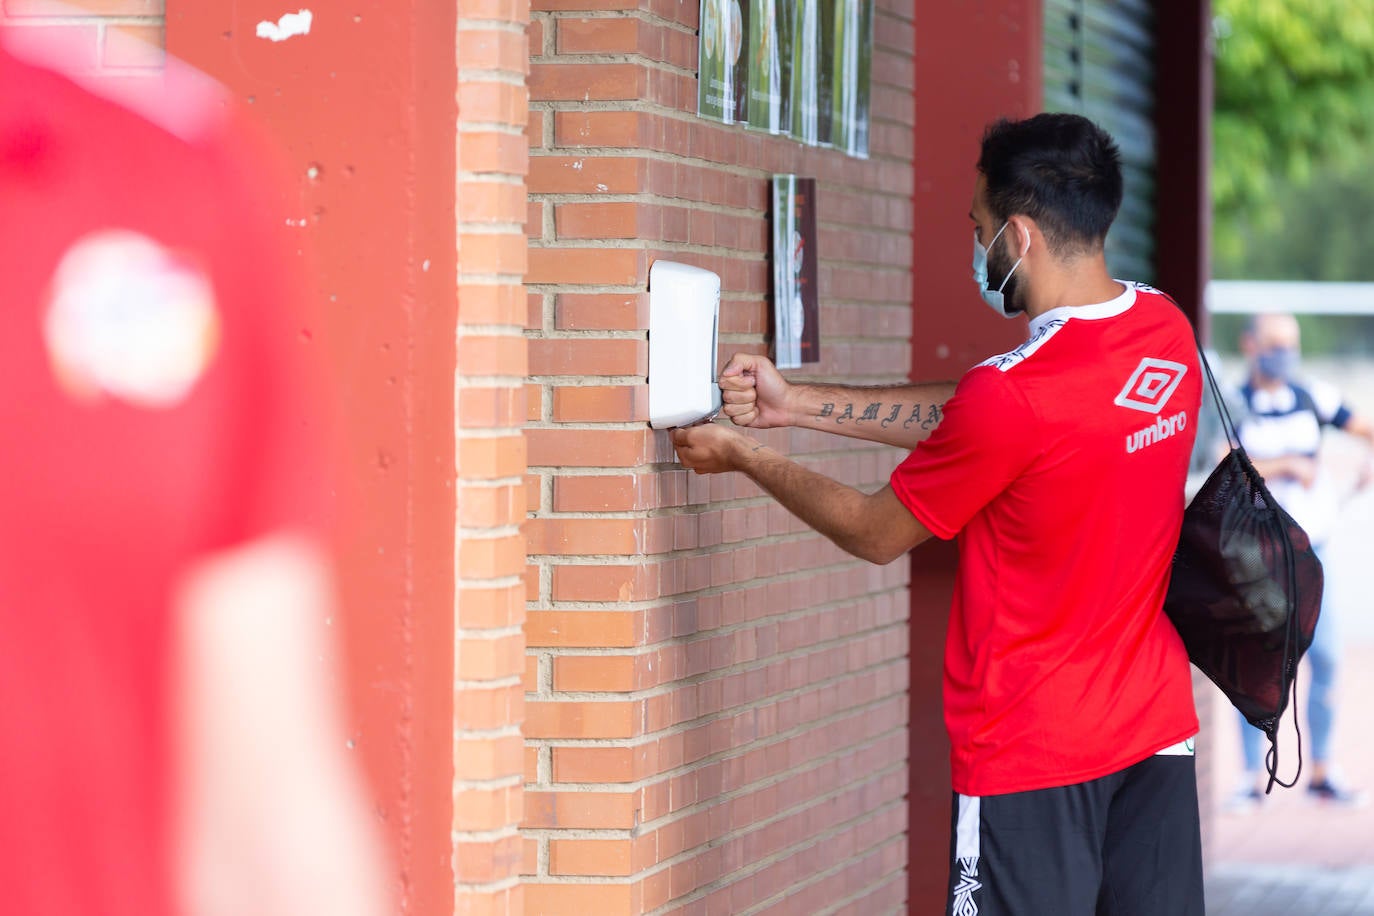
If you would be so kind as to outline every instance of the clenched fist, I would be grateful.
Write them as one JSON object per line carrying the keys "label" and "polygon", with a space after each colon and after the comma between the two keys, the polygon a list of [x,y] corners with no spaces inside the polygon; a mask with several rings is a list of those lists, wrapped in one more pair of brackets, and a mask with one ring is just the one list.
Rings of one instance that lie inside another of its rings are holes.
{"label": "clenched fist", "polygon": [[756,355],[736,353],[730,360],[721,375],[719,383],[722,393],[723,412],[737,426],[756,428],[769,428],[790,425],[789,398],[791,386],[768,359]]}

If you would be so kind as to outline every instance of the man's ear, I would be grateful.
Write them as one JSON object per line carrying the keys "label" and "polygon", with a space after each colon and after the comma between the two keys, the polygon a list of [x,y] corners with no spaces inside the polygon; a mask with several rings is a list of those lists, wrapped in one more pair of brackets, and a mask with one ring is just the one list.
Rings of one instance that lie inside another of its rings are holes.
{"label": "man's ear", "polygon": [[1026,214],[1015,214],[1008,218],[1007,234],[1012,235],[1011,248],[1014,254],[1014,259],[1024,257],[1028,252],[1036,240],[1042,238],[1035,220]]}

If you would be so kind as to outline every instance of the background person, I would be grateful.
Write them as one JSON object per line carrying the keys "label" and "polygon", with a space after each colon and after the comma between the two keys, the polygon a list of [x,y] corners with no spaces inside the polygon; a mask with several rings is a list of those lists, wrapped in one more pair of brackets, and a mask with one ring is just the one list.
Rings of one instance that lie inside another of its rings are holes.
{"label": "background person", "polygon": [[741,470],[805,522],[855,556],[887,564],[932,535],[960,541],[958,576],[945,653],[945,718],[952,746],[953,811],[948,912],[960,914],[1121,913],[1187,916],[1204,912],[1193,737],[1198,730],[1187,651],[1161,610],[1184,507],[1184,485],[1198,414],[1201,384],[1192,328],[1171,299],[1144,285],[1114,281],[1104,263],[1103,242],[1123,196],[1119,154],[1111,138],[1081,116],[1056,114],[992,125],[984,136],[973,198],[974,273],[983,301],[1003,317],[1029,316],[1029,341],[966,372],[954,391],[944,384],[867,388],[790,384],[763,358],[736,354],[721,377],[725,413],[741,427],[803,426],[915,449],[881,490],[868,495],[801,466],[735,429],[713,423],[673,431],[681,463],[701,474]]}
{"label": "background person", "polygon": [[[1239,393],[1244,409],[1234,416],[1240,441],[1278,503],[1305,529],[1320,557],[1340,511],[1339,496],[1329,477],[1321,472],[1319,453],[1324,428],[1333,427],[1374,444],[1374,425],[1351,411],[1336,388],[1316,380],[1299,380],[1301,345],[1299,324],[1291,314],[1263,314],[1250,319],[1241,334],[1240,347],[1249,371]],[[1307,795],[1323,802],[1358,806],[1368,801],[1365,793],[1340,785],[1331,760],[1341,639],[1339,609],[1331,599],[1330,583],[1341,571],[1323,563],[1327,581],[1319,622],[1304,660],[1312,676],[1306,690],[1311,758]],[[1241,812],[1261,802],[1269,779],[1264,771],[1264,735],[1240,716],[1244,769],[1243,780],[1227,807]]]}

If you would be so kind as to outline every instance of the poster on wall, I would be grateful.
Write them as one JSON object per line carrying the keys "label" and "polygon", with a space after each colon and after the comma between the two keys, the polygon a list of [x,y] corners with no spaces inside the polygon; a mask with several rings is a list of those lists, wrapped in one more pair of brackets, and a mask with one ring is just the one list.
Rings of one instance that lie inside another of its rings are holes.
{"label": "poster on wall", "polygon": [[844,0],[816,0],[818,9],[817,24],[817,43],[818,47],[817,68],[817,145],[828,147],[832,145],[834,114],[833,108],[836,59],[835,50],[835,23],[836,3]]}
{"label": "poster on wall", "polygon": [[773,318],[774,362],[781,370],[819,361],[819,309],[816,186],[815,179],[786,175],[774,175],[772,194]]}
{"label": "poster on wall", "polygon": [[790,133],[794,138],[810,146],[819,143],[819,103],[818,98],[819,76],[819,25],[817,0],[796,0],[791,7],[789,35],[790,49],[788,73]]}
{"label": "poster on wall", "polygon": [[866,160],[869,156],[869,141],[871,121],[871,81],[873,46],[874,0],[860,0],[858,66],[854,120],[851,134],[852,142],[847,151],[852,155]]}
{"label": "poster on wall", "polygon": [[833,70],[832,103],[833,121],[831,142],[851,155],[867,159],[872,45],[873,0],[834,0],[833,37]]}
{"label": "poster on wall", "polygon": [[732,118],[734,123],[747,123],[748,113],[750,69],[747,43],[750,32],[750,0],[728,0],[730,18],[729,33],[734,64],[732,72],[733,82],[732,94],[734,109]]}
{"label": "poster on wall", "polygon": [[748,45],[747,123],[750,127],[776,134],[785,131],[783,115],[784,96],[782,74],[782,56],[777,8],[780,0],[749,0],[749,12],[747,17]]}
{"label": "poster on wall", "polygon": [[728,124],[735,122],[743,99],[737,99],[738,89],[748,80],[743,55],[744,23],[739,0],[702,0],[700,15],[698,100],[698,116]]}

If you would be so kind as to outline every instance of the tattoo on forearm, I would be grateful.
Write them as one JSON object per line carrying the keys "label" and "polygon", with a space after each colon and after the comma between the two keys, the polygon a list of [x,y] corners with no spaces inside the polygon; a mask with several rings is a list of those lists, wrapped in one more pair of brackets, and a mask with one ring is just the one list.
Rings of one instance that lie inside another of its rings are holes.
{"label": "tattoo on forearm", "polygon": [[856,423],[862,423],[869,420],[877,420],[881,407],[881,402],[871,402],[865,409],[862,415],[856,421]]}
{"label": "tattoo on forearm", "polygon": [[[861,408],[861,413],[856,417],[854,402],[839,404],[835,402],[823,402],[814,417],[818,420],[831,419],[838,425],[842,425],[847,421],[853,421],[855,425],[861,425],[869,421],[876,421],[884,429],[897,422],[909,406],[904,402],[892,403],[889,408],[884,402],[870,402]],[[927,405],[918,403],[910,406],[910,412],[901,424],[902,429],[909,430],[914,426],[919,429],[929,431],[938,425],[943,418],[942,405],[938,403]],[[883,417],[885,408],[889,412]]]}

